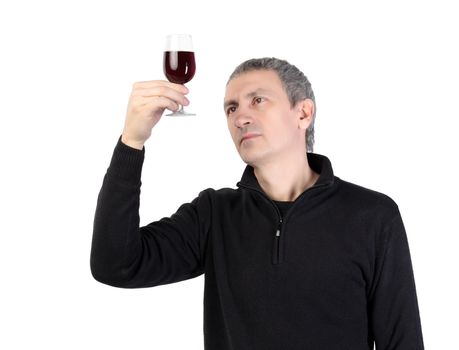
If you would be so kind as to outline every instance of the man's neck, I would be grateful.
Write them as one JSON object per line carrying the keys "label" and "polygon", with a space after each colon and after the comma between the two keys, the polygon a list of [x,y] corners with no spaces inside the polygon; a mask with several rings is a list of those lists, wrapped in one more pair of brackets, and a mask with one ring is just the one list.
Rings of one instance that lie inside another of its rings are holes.
{"label": "man's neck", "polygon": [[319,177],[319,174],[313,171],[309,166],[307,156],[305,155],[298,157],[290,157],[290,159],[284,159],[280,162],[273,162],[254,167],[254,173],[259,183],[263,190],[272,200],[279,201],[293,201],[308,188],[313,186]]}

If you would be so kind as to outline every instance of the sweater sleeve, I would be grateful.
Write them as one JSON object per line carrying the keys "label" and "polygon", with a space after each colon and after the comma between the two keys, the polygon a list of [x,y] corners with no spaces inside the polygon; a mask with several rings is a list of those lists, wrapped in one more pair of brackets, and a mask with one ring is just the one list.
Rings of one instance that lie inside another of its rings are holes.
{"label": "sweater sleeve", "polygon": [[143,227],[139,227],[139,213],[141,178],[141,172],[144,159],[145,148],[138,150],[123,144],[120,137],[114,150],[110,165],[105,175],[98,197],[94,220],[92,244],[90,258],[90,266],[93,277],[98,281],[115,287],[132,288],[148,287],[177,282],[201,275],[204,271],[204,252],[208,226],[206,218],[209,211],[206,191],[202,191],[192,202],[182,204],[172,216],[151,223]]}
{"label": "sweater sleeve", "polygon": [[369,313],[370,331],[373,335],[377,350],[403,350],[408,349],[419,350],[424,349],[420,318],[413,271],[406,231],[400,213],[397,208],[397,215],[385,229],[382,239],[384,243],[376,260],[374,283],[369,300]]}

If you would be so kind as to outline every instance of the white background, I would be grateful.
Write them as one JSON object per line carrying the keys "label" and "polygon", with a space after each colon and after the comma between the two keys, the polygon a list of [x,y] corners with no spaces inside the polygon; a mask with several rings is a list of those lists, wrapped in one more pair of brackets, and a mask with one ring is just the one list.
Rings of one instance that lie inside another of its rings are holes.
{"label": "white background", "polygon": [[458,303],[458,191],[457,122],[458,116],[458,14],[453,1],[352,1],[210,2],[204,6],[192,1],[15,1],[2,1],[0,7],[1,227],[0,256],[1,275],[0,326],[0,349],[203,349],[202,317],[204,276],[170,285],[134,290],[118,289],[96,282],[90,274],[89,257],[96,199],[117,140],[122,131],[128,98],[134,81],[163,79],[162,56],[165,34],[184,31],[193,35],[198,73],[189,84],[190,109],[198,114],[191,119],[162,117],[146,146],[140,213],[142,225],[172,214],[183,203],[191,200],[204,188],[235,187],[245,166],[231,141],[222,107],[225,82],[235,66],[247,58],[269,56],[284,58],[301,68],[311,81],[317,98],[316,141],[314,152],[328,156],[338,177],[387,194],[398,203],[407,231],[415,274],[425,345],[429,349],[451,349],[456,347]]}

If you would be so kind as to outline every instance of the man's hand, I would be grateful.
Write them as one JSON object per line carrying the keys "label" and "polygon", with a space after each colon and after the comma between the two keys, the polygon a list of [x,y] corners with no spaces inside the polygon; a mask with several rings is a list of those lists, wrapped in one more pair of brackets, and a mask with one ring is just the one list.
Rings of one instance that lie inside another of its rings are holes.
{"label": "man's hand", "polygon": [[161,80],[152,81],[138,82],[134,84],[128,105],[126,118],[121,140],[125,144],[131,147],[141,150],[145,142],[151,135],[152,129],[160,119],[165,109],[169,109],[171,111],[175,111],[179,109],[179,105],[188,105],[189,101],[185,96],[189,91],[184,85],[176,84]]}

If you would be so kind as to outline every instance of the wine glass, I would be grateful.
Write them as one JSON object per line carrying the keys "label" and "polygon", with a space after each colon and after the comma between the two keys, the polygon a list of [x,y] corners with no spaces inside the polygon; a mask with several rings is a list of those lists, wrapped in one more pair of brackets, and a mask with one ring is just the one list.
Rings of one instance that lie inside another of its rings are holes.
{"label": "wine glass", "polygon": [[[163,65],[164,73],[168,80],[173,83],[184,84],[190,81],[193,77],[195,73],[195,59],[191,35],[185,34],[171,34],[166,37],[166,42],[163,61]],[[169,116],[192,116],[196,114],[185,112],[181,104],[178,111],[166,115]]]}

